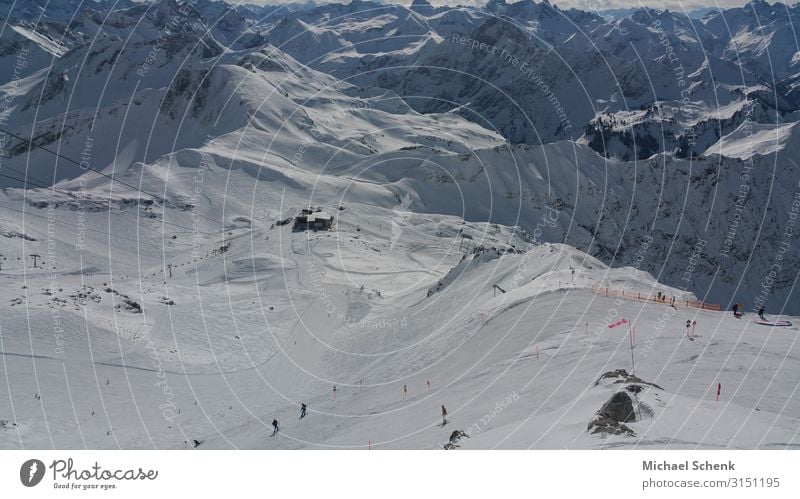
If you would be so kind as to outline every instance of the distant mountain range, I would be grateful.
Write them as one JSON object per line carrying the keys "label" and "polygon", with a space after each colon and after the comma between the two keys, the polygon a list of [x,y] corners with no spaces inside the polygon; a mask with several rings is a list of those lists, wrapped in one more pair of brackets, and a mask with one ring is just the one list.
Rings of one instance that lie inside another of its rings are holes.
{"label": "distant mountain range", "polygon": [[[286,187],[297,203],[315,190],[311,179],[292,174],[297,168],[327,181],[331,197],[347,178],[367,179],[370,185],[350,192],[390,209],[408,194],[412,211],[451,214],[533,230],[545,210],[559,210],[559,221],[546,228],[545,239],[571,244],[613,265],[631,264],[645,235],[657,241],[644,267],[665,282],[679,287],[692,259],[692,279],[684,284],[701,297],[727,304],[733,300],[755,300],[776,258],[774,248],[785,240],[797,190],[800,52],[794,29],[800,19],[800,7],[754,1],[742,7],[711,11],[700,17],[645,8],[613,14],[564,9],[547,2],[491,0],[485,7],[434,7],[424,0],[405,6],[356,0],[347,4],[293,4],[259,7],[208,1],[3,2],[0,13],[10,20],[0,30],[0,117],[3,127],[70,158],[89,157],[93,167],[125,176],[185,202],[186,193],[160,176],[160,165],[190,161],[212,150],[215,167],[247,173],[279,192]],[[21,140],[5,137],[0,186],[32,188],[55,183],[70,190],[85,171]],[[791,300],[800,252],[790,236],[779,277],[770,279],[769,296],[800,314],[800,300]],[[91,177],[97,197],[107,196],[109,179]],[[464,192],[477,202],[463,204]]]}

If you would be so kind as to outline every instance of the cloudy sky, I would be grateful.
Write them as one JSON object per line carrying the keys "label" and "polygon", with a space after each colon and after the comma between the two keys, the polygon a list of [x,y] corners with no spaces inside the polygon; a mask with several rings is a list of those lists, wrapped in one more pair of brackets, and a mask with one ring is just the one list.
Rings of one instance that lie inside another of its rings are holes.
{"label": "cloudy sky", "polygon": [[[550,0],[556,5],[562,8],[574,7],[583,10],[601,10],[647,6],[662,9],[667,8],[678,11],[717,6],[725,8],[744,5],[748,0]],[[457,5],[484,5],[488,0],[427,0],[434,5],[442,5],[446,4]],[[276,4],[287,3],[286,0],[227,0],[232,3],[267,4]],[[392,3],[410,4],[412,0],[396,0]],[[340,3],[349,3],[350,0],[336,0]],[[789,0],[786,4],[794,4],[796,0]],[[288,0],[299,3],[306,0]],[[322,0],[315,0],[319,3],[326,3]],[[505,0],[512,4],[515,0]]]}

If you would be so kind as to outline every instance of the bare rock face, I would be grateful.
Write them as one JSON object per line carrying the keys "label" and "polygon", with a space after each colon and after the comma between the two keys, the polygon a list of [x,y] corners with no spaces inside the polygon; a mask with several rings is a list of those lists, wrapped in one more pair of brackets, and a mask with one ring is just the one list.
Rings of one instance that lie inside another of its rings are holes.
{"label": "bare rock face", "polygon": [[603,406],[592,421],[588,425],[587,430],[594,434],[602,433],[606,434],[617,435],[623,434],[631,436],[635,436],[635,432],[623,423],[636,421],[636,417],[633,402],[628,394],[624,390],[614,394]]}
{"label": "bare rock face", "polygon": [[636,436],[635,432],[626,425],[615,421],[599,418],[597,418],[589,424],[588,430],[593,434],[624,435],[634,437]]}
{"label": "bare rock face", "polygon": [[644,385],[663,390],[659,385],[645,381],[635,376],[630,374],[624,369],[618,369],[613,371],[609,371],[600,376],[595,383],[596,387],[603,379],[614,379],[614,383],[623,383],[621,384],[637,383],[641,385]]}
{"label": "bare rock face", "polygon": [[10,430],[15,429],[19,426],[14,422],[10,421],[6,419],[0,419],[0,431],[3,430]]}
{"label": "bare rock face", "polygon": [[631,422],[636,421],[636,417],[633,402],[627,392],[616,392],[604,405],[598,414],[603,417],[621,422]]}
{"label": "bare rock face", "polygon": [[654,415],[653,410],[646,404],[640,403],[637,395],[648,389],[663,389],[656,384],[648,382],[628,373],[623,368],[604,373],[595,383],[595,387],[605,380],[610,380],[613,385],[619,384],[623,385],[623,389],[616,392],[606,401],[589,424],[586,430],[593,434],[619,435],[636,436],[635,432],[625,424],[637,421],[643,418],[648,418]]}

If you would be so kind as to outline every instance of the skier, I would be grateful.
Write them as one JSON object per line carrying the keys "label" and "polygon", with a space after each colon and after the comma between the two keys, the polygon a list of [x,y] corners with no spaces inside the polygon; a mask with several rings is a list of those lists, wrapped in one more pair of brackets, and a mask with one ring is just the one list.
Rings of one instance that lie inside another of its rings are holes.
{"label": "skier", "polygon": [[765,310],[763,306],[759,309],[758,313],[759,317],[763,320],[765,321],[767,320],[764,316]]}
{"label": "skier", "polygon": [[306,416],[307,407],[305,403],[302,403],[301,406],[300,418],[302,419],[303,418]]}
{"label": "skier", "polygon": [[445,450],[452,450],[460,447],[459,443],[462,438],[470,438],[463,430],[456,430],[451,433],[448,443],[443,446]]}
{"label": "skier", "polygon": [[449,440],[451,444],[457,444],[460,440],[462,438],[469,438],[468,434],[465,431],[461,430],[454,430],[451,434]]}
{"label": "skier", "polygon": [[277,419],[273,419],[272,425],[274,430],[272,436],[274,436],[278,433],[279,429],[278,423]]}
{"label": "skier", "polygon": [[444,405],[442,405],[442,415],[443,421],[442,426],[446,425],[447,423],[446,417],[447,415],[447,411]]}
{"label": "skier", "polygon": [[734,303],[732,307],[733,315],[736,317],[738,317],[738,303]]}

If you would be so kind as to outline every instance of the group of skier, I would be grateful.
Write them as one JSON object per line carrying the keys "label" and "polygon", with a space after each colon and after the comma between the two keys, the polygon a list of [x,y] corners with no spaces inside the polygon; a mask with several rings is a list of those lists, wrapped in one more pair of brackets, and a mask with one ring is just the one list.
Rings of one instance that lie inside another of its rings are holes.
{"label": "group of skier", "polygon": [[[739,318],[744,314],[740,310],[741,305],[739,303],[735,303],[732,307],[732,312],[735,317]],[[761,320],[766,321],[767,319],[765,316],[765,309],[762,305],[758,311],[758,315]]]}
{"label": "group of skier", "polygon": [[[307,406],[305,403],[301,403],[300,412],[300,419],[303,419],[307,414]],[[277,420],[278,419],[273,419],[272,424],[273,428],[273,432],[272,436],[275,436],[279,431],[279,424]]]}
{"label": "group of skier", "polygon": [[[447,425],[447,410],[443,404],[441,407],[442,422],[442,426]],[[277,419],[273,419],[272,423],[273,431],[272,436],[274,436],[280,431],[279,423]],[[300,419],[303,419],[307,414],[307,406],[305,403],[301,403],[300,410]],[[403,398],[406,399],[408,395],[408,385],[404,383],[403,388]],[[335,385],[333,387],[334,401],[335,399],[337,389]],[[426,386],[430,389],[431,384],[429,379]]]}
{"label": "group of skier", "polygon": [[[662,302],[662,303],[667,301],[667,297],[666,293],[658,292],[656,297],[657,301]],[[675,305],[675,296],[672,296],[669,301],[670,305],[674,307]]]}

